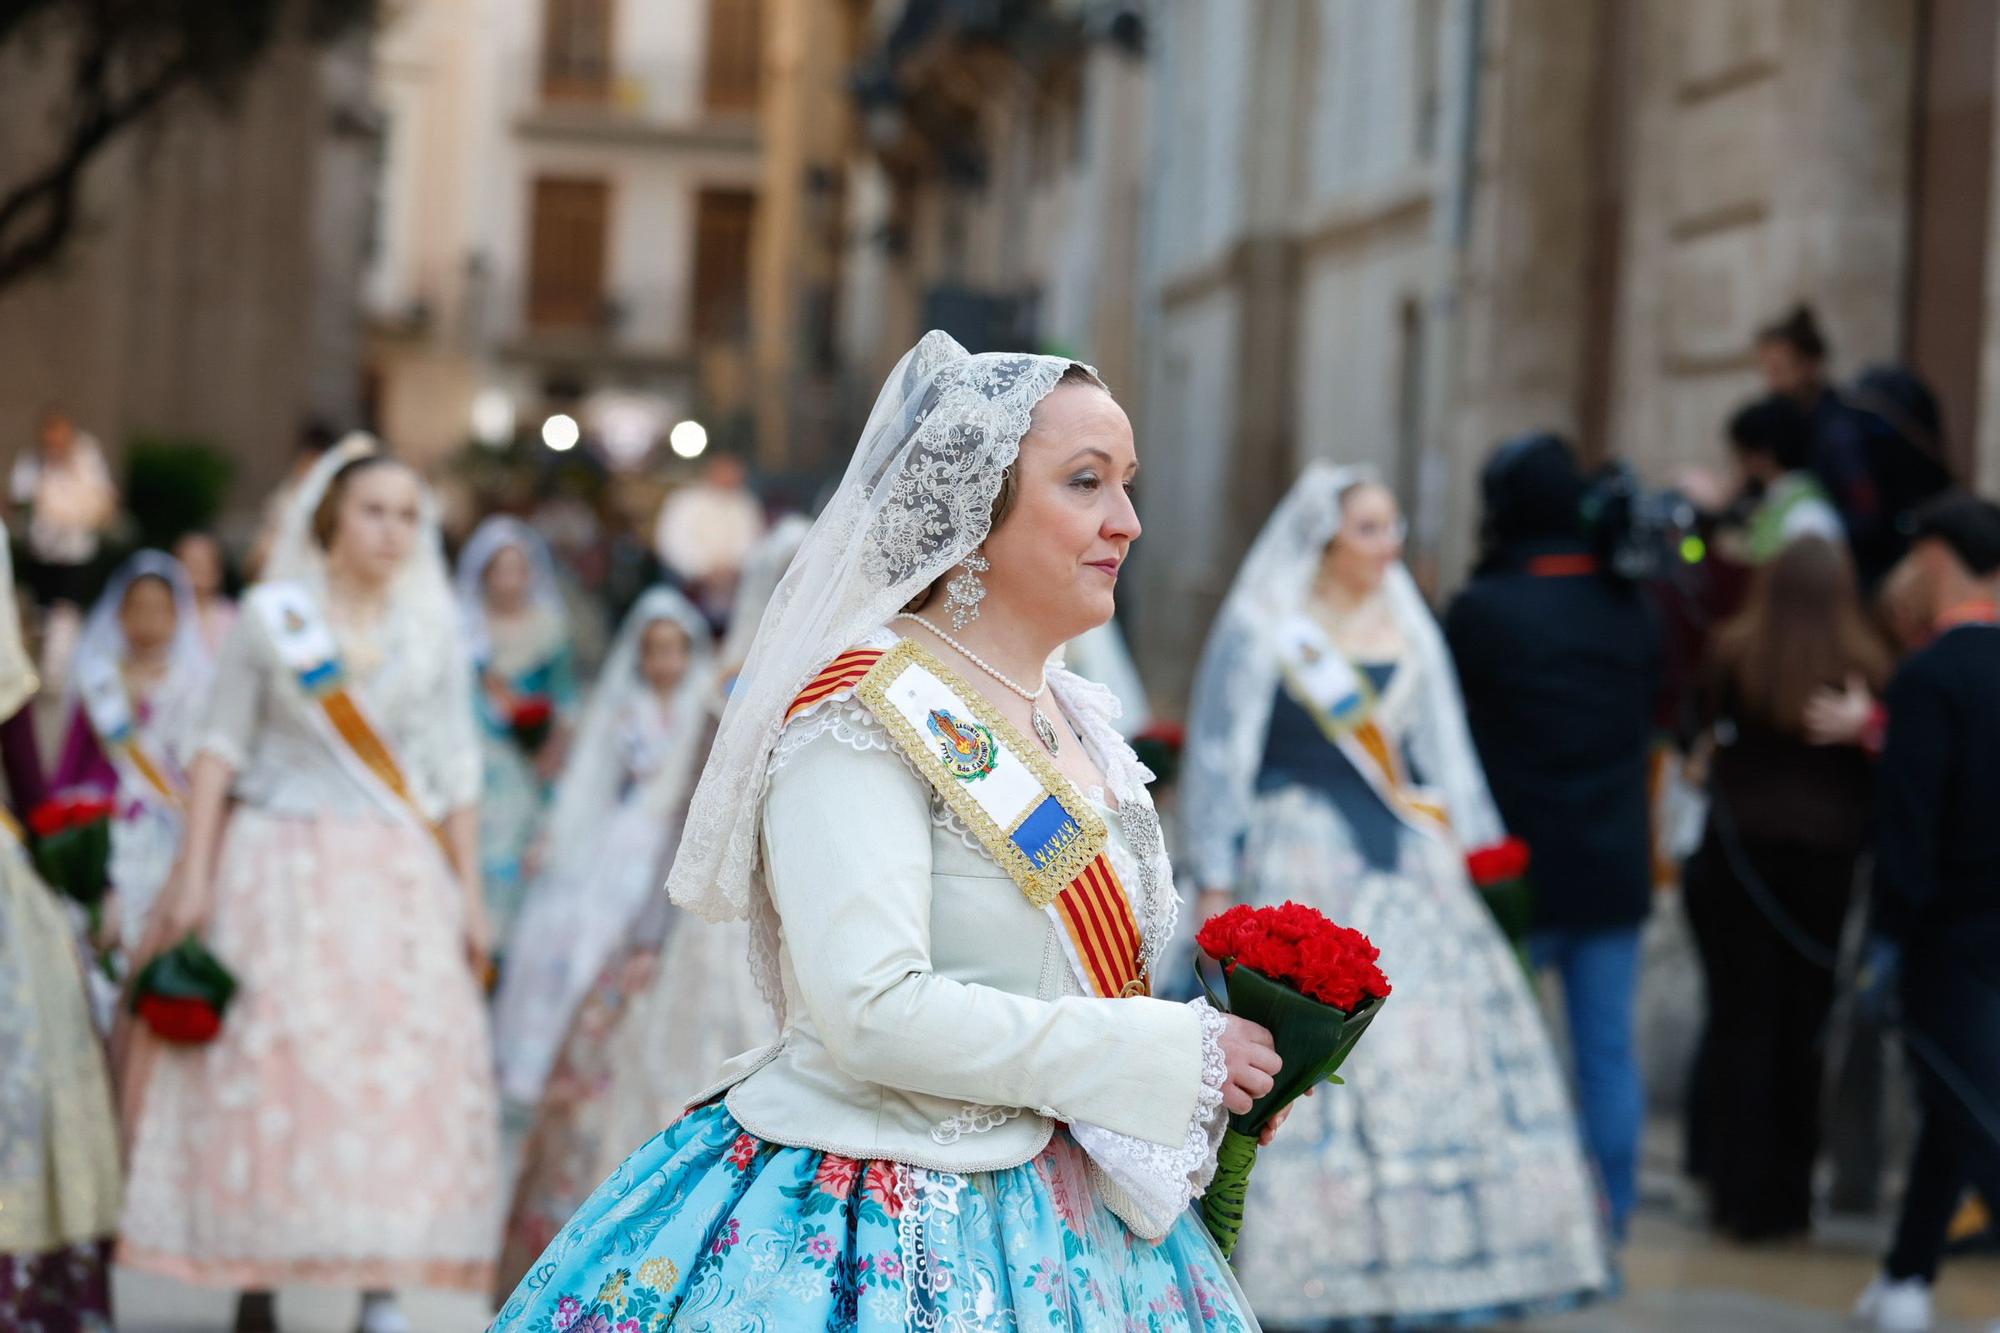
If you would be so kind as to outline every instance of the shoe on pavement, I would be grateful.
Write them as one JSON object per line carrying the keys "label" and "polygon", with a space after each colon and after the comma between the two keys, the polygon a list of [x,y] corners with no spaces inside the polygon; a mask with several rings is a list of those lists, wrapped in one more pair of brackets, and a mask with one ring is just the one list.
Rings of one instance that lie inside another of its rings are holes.
{"label": "shoe on pavement", "polygon": [[1874,1280],[1857,1303],[1854,1313],[1856,1323],[1876,1333],[1928,1333],[1933,1327],[1932,1294],[1930,1284],[1919,1278],[1893,1280],[1882,1274]]}

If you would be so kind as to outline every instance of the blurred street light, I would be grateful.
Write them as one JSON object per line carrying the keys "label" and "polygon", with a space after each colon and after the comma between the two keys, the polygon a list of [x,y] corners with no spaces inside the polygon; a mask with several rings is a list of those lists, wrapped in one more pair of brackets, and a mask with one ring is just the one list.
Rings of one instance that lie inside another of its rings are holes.
{"label": "blurred street light", "polygon": [[669,446],[679,458],[692,459],[700,456],[706,449],[709,438],[704,427],[692,420],[683,420],[674,426],[669,435]]}
{"label": "blurred street light", "polygon": [[575,447],[580,437],[580,428],[575,418],[563,413],[557,413],[548,417],[542,425],[541,434],[544,444],[554,452],[566,452]]}
{"label": "blurred street light", "polygon": [[488,388],[479,391],[474,398],[471,410],[472,428],[475,440],[489,448],[503,448],[512,437],[515,427],[515,413],[513,403],[506,391],[498,388]]}

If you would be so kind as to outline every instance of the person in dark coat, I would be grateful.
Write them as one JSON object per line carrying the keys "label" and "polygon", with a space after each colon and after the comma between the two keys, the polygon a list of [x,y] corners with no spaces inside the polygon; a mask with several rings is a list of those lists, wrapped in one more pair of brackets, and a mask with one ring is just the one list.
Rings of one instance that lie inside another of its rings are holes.
{"label": "person in dark coat", "polygon": [[1967,1184],[1988,1200],[2000,1199],[2000,816],[2000,613],[1994,603],[1994,580],[2000,576],[2000,507],[1958,491],[1938,498],[1916,512],[1910,560],[1940,609],[1935,638],[1903,663],[1888,688],[1886,744],[1878,766],[1877,859],[1870,991],[1900,998],[1905,1040],[1925,1115],[1892,1248],[1857,1313],[1882,1331],[1929,1327],[1930,1296],[1951,1219]]}
{"label": "person in dark coat", "polygon": [[1581,527],[1585,481],[1565,441],[1544,433],[1502,445],[1482,474],[1487,555],[1447,613],[1445,628],[1462,684],[1473,738],[1505,824],[1530,845],[1536,909],[1529,953],[1537,967],[1555,967],[1562,977],[1586,1137],[1601,1176],[1615,1231],[1621,1235],[1634,1202],[1644,1095],[1634,1046],[1634,1005],[1640,958],[1640,928],[1650,908],[1651,876],[1648,758],[1665,654],[1662,632],[1642,590],[1603,571]]}

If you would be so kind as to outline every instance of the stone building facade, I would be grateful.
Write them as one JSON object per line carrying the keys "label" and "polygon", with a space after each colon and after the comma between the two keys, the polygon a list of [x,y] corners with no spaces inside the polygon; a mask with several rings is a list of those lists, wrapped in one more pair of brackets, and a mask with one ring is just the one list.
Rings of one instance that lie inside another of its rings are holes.
{"label": "stone building facade", "polygon": [[1498,440],[1543,426],[1572,434],[1591,458],[1625,457],[1662,483],[1690,464],[1720,464],[1722,419],[1760,387],[1750,350],[1754,330],[1797,300],[1813,302],[1832,337],[1838,375],[1889,359],[1916,365],[1941,391],[1951,454],[1969,479],[2000,476],[2000,362],[1990,267],[1996,10],[1975,0],[1419,0],[1396,5],[1367,0],[1159,0],[1148,9],[1151,152],[1141,306],[1148,536],[1135,562],[1132,613],[1163,700],[1181,697],[1207,620],[1256,525],[1303,461],[1318,458],[1369,464],[1396,486],[1412,516],[1412,562],[1430,587],[1447,591],[1475,554],[1478,465]]}
{"label": "stone building facade", "polygon": [[[0,294],[0,461],[31,444],[40,407],[59,400],[115,454],[135,436],[202,440],[224,450],[237,462],[237,494],[253,500],[282,476],[306,417],[353,424],[361,411],[359,294],[379,138],[371,97],[369,41],[363,33],[327,49],[284,41],[228,105],[183,96],[157,121],[115,140],[86,170],[83,206],[73,244],[57,262]],[[62,64],[41,46],[0,60],[0,159],[30,162],[54,92],[42,80]]]}

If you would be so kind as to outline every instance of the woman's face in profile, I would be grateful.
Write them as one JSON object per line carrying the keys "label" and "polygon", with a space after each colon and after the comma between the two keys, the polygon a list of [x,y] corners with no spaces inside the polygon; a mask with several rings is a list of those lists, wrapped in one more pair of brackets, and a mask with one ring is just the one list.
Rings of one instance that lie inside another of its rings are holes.
{"label": "woman's face in profile", "polygon": [[1108,392],[1091,385],[1068,384],[1053,390],[1034,409],[1032,428],[1022,441],[1016,464],[1015,504],[983,546],[993,569],[980,576],[999,604],[1031,614],[1065,640],[1110,620],[1115,608],[1115,591],[1122,566],[1141,529],[1129,489],[1137,472],[1136,447],[1129,419]]}

